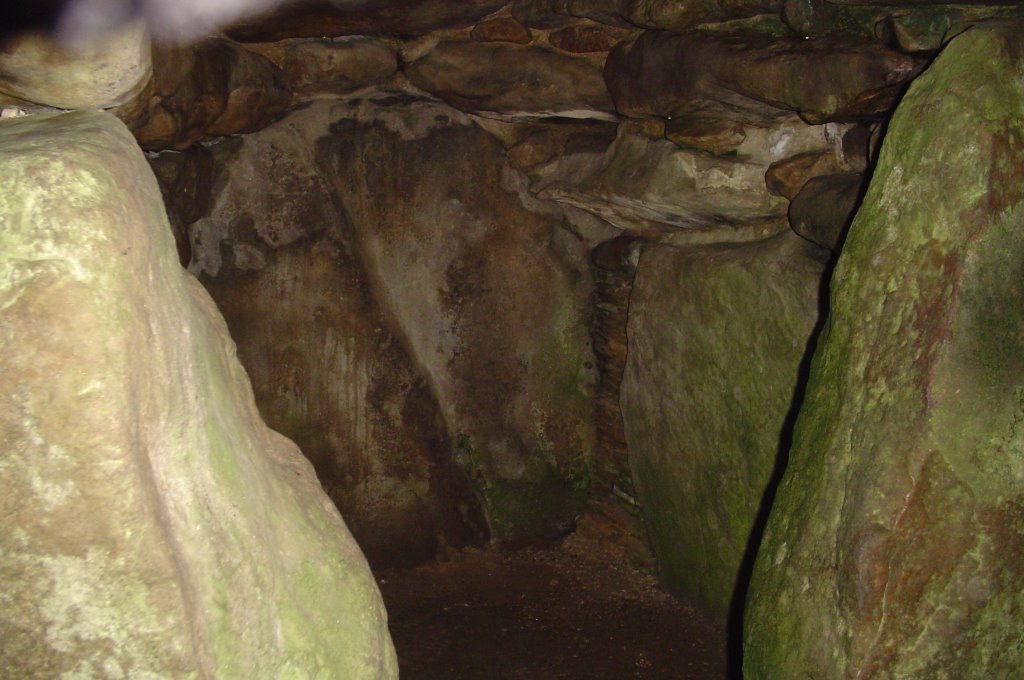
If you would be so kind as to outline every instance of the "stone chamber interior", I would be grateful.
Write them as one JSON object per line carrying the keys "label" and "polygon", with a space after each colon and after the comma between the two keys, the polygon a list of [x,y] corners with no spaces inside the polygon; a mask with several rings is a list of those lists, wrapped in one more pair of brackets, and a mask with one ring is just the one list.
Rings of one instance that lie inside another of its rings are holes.
{"label": "stone chamber interior", "polygon": [[638,678],[1015,678],[1024,666],[1024,7],[1010,0],[458,0],[92,2],[77,0],[6,8],[0,57],[0,467],[0,676],[14,678]]}

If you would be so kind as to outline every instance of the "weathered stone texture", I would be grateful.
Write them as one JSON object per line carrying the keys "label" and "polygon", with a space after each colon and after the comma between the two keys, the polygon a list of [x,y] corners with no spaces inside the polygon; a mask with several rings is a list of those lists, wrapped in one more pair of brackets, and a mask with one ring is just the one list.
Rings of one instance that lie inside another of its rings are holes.
{"label": "weathered stone texture", "polygon": [[[313,150],[318,136],[328,134],[325,118],[300,114],[236,143],[215,146],[221,177],[214,210],[193,227],[197,269],[226,318],[239,348],[240,358],[251,377],[260,409],[269,424],[295,440],[314,465],[328,494],[338,507],[373,566],[413,565],[433,557],[442,544],[454,548],[483,543],[487,534],[479,505],[466,478],[452,460],[452,443],[426,378],[402,344],[401,329],[378,303],[372,276],[367,272],[358,237],[331,196],[331,187],[321,179]],[[269,182],[252,181],[263,174]]]}
{"label": "weathered stone texture", "polygon": [[271,43],[246,44],[246,49],[266,57],[282,70],[289,86],[298,98],[329,94],[342,94],[383,82],[398,72],[398,58],[395,48],[385,40],[365,37],[350,37],[330,40],[313,40],[309,39],[287,40]]}
{"label": "weathered stone texture", "polygon": [[647,131],[646,126],[628,121],[620,124],[617,140],[603,153],[567,153],[532,173],[534,189],[539,195],[591,212],[622,230],[648,237],[669,238],[701,243],[758,240],[785,228],[786,201],[769,193],[763,176],[772,162],[810,151],[830,157],[837,166],[845,164],[840,145],[845,128],[837,125],[810,126],[793,116],[766,127],[737,126],[736,142],[728,156],[714,156],[693,146],[682,147]]}
{"label": "weathered stone texture", "polygon": [[4,43],[0,58],[0,98],[11,96],[29,103],[65,109],[95,109],[115,107],[131,99],[146,85],[152,75],[149,33],[141,22],[131,22],[91,44],[70,48],[44,35],[26,34]]}
{"label": "weathered stone texture", "polygon": [[776,461],[782,431],[798,382],[799,367],[818,316],[818,291],[823,269],[819,250],[790,232],[761,243],[703,248],[646,247],[641,255],[630,305],[627,363],[622,388],[622,409],[633,475],[663,581],[670,589],[696,601],[724,623],[750,531]]}
{"label": "weathered stone texture", "polygon": [[154,151],[166,149],[184,150],[199,140],[258,130],[282,114],[292,104],[292,92],[281,70],[265,57],[248,51],[231,41],[221,38],[209,38],[195,45],[179,48],[161,48],[156,54],[153,79],[140,97],[120,109],[118,113],[145,149]]}
{"label": "weathered stone texture", "polygon": [[720,118],[744,122],[763,122],[775,119],[789,111],[797,112],[809,122],[848,121],[883,114],[891,108],[903,85],[918,73],[923,62],[876,43],[778,38],[750,32],[725,33],[648,31],[631,43],[622,43],[611,52],[605,67],[605,77],[617,111],[628,116]]}
{"label": "weathered stone texture", "polygon": [[441,44],[405,68],[405,73],[414,85],[439,97],[455,108],[470,112],[485,112],[526,117],[553,115],[582,118],[587,117],[611,119],[612,105],[599,66],[584,58],[572,56],[533,46],[518,47],[505,44],[449,41]]}
{"label": "weathered stone texture", "polygon": [[[479,541],[481,503],[492,537],[502,541],[555,535],[568,529],[585,496],[593,444],[592,361],[582,311],[589,289],[583,246],[561,227],[558,206],[542,206],[517,187],[498,142],[454,109],[401,92],[375,92],[346,101],[319,102],[244,140],[242,154],[226,164],[233,178],[223,190],[216,215],[195,225],[196,261],[225,310],[269,421],[303,442],[358,538],[377,556],[411,546],[421,560],[431,555],[423,549],[440,535],[450,546]],[[275,167],[272,185],[250,181],[262,167]]]}
{"label": "weathered stone texture", "polygon": [[372,3],[356,2],[349,0],[315,0],[284,4],[274,12],[239,24],[230,30],[230,36],[238,41],[269,42],[292,38],[329,38],[353,35],[385,35],[418,36],[442,29],[471,25],[505,5],[507,0],[462,0],[455,2],[448,0],[376,0]]}
{"label": "weathered stone texture", "polygon": [[203,288],[179,266],[156,183],[132,137],[112,115],[85,112],[34,116],[0,123],[0,368],[6,383],[0,398],[0,585],[0,665],[10,677],[272,677],[395,678],[397,668],[378,591],[362,555],[296,446],[262,424],[223,321]]}
{"label": "weathered stone texture", "polygon": [[1024,665],[1024,635],[1019,614],[1024,610],[1024,436],[1021,429],[1024,376],[1021,220],[1024,216],[1024,68],[1017,27],[975,28],[954,39],[905,95],[891,122],[868,193],[852,225],[833,279],[830,317],[814,363],[787,470],[773,508],[751,585],[745,628],[745,677],[1013,678]]}

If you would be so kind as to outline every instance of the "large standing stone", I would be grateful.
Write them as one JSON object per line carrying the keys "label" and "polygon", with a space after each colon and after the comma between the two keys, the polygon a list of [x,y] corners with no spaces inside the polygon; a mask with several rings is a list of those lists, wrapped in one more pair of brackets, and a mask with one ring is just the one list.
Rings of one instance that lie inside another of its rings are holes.
{"label": "large standing stone", "polygon": [[760,243],[736,247],[686,248],[653,245],[642,252],[630,304],[627,363],[622,388],[622,409],[633,474],[662,579],[674,591],[694,599],[724,622],[752,525],[776,461],[782,429],[793,398],[801,362],[818,315],[818,289],[823,267],[818,250],[790,232]]}
{"label": "large standing stone", "polygon": [[[215,298],[223,301],[267,418],[301,439],[322,427],[327,441],[311,449],[327,475],[357,534],[388,516],[397,520],[375,540],[398,540],[393,528],[430,526],[431,513],[443,499],[471,520],[479,505],[444,488],[444,475],[471,482],[496,540],[511,540],[554,535],[569,528],[586,494],[593,441],[592,358],[582,312],[589,290],[584,246],[561,227],[562,213],[555,205],[541,206],[517,186],[498,142],[450,107],[389,90],[338,102],[317,102],[243,142],[254,149],[221,197],[226,206],[214,219],[197,222],[197,265],[207,271]],[[260,167],[276,167],[273,184],[253,183],[249,177]],[[284,311],[281,298],[299,311]],[[280,186],[277,176],[295,178]]]}
{"label": "large standing stone", "polygon": [[180,48],[161,48],[156,55],[153,80],[140,97],[117,111],[146,150],[185,149],[199,140],[258,130],[283,113],[292,104],[292,92],[281,70],[265,56],[253,53],[226,39],[213,37],[191,46]]}
{"label": "large standing stone", "polygon": [[5,379],[0,401],[0,589],[0,665],[10,677],[266,677],[395,678],[397,668],[377,587],[360,552],[295,445],[263,425],[225,326],[207,294],[178,264],[156,183],[132,137],[114,117],[96,112],[22,118],[0,123],[0,369]]}
{"label": "large standing stone", "polygon": [[953,40],[925,74],[912,85],[893,118],[869,190],[851,228],[835,274],[827,334],[819,344],[787,469],[773,508],[751,586],[745,629],[745,676],[752,678],[807,677],[1016,678],[1024,664],[1024,455],[1024,342],[1024,243],[1020,228],[1024,215],[1024,70],[1018,25],[973,29]]}

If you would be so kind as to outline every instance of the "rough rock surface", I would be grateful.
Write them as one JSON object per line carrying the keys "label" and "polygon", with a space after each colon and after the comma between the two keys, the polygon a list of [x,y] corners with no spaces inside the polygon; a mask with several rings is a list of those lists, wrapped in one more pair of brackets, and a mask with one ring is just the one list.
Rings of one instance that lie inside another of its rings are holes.
{"label": "rough rock surface", "polygon": [[156,183],[130,133],[110,114],[78,112],[35,116],[0,122],[0,370],[5,377],[0,409],[3,454],[0,505],[0,665],[10,677],[263,677],[396,678],[396,663],[377,586],[345,525],[318,485],[313,469],[292,443],[263,425],[222,319],[201,286],[179,267]]}
{"label": "rough rock surface", "polygon": [[670,141],[649,134],[645,126],[622,122],[617,139],[604,154],[587,153],[567,154],[534,172],[534,189],[538,194],[596,214],[622,230],[649,237],[669,236],[694,242],[739,241],[757,240],[785,228],[786,201],[769,193],[763,176],[772,162],[797,154],[814,151],[841,157],[842,126],[809,126],[793,116],[770,127],[743,126],[741,139],[729,156],[717,157],[695,148],[682,148]]}
{"label": "rough rock surface", "polygon": [[617,112],[630,116],[721,118],[738,121],[763,122],[780,117],[786,110],[797,112],[809,122],[848,121],[881,114],[890,109],[904,84],[919,72],[921,61],[875,43],[845,43],[840,41],[779,38],[752,33],[669,32],[649,30],[634,42],[621,44],[610,53],[604,72]]}
{"label": "rough rock surface", "polygon": [[598,65],[586,59],[550,51],[539,47],[516,47],[505,44],[448,41],[440,44],[428,53],[405,68],[409,80],[418,87],[439,97],[455,108],[471,112],[486,112],[525,117],[558,115],[567,117],[612,119],[612,105]]}
{"label": "rough rock surface", "polygon": [[282,70],[289,86],[298,97],[333,94],[343,94],[383,82],[395,74],[398,69],[398,59],[395,49],[384,40],[364,37],[352,37],[327,40],[287,40],[271,43],[245,45],[247,50],[261,54],[269,59]]}
{"label": "rough rock surface", "polygon": [[182,150],[200,140],[258,130],[282,114],[292,103],[292,93],[281,70],[265,57],[248,51],[231,41],[221,38],[210,38],[192,46],[181,48],[162,48],[157,52],[154,63],[154,76],[150,84],[137,100],[122,107],[118,112],[145,150],[173,149]]}
{"label": "rough rock surface", "polygon": [[608,25],[630,27],[623,14],[627,0],[515,0],[511,10],[513,16],[527,26],[534,28],[560,28],[571,22],[574,18],[589,19]]}
{"label": "rough rock surface", "polygon": [[635,279],[628,326],[629,350],[622,390],[622,409],[633,475],[663,581],[675,592],[694,599],[724,623],[747,541],[777,457],[782,429],[793,400],[801,362],[818,316],[818,292],[823,269],[819,249],[788,232],[761,243],[697,249],[650,245],[642,252]]}
{"label": "rough rock surface", "polygon": [[[501,541],[552,535],[568,529],[585,496],[593,441],[591,354],[581,311],[589,291],[583,247],[562,227],[557,205],[532,214],[503,164],[500,144],[451,108],[394,91],[346,101],[319,102],[244,140],[251,159],[238,166],[216,217],[195,225],[196,268],[205,271],[215,298],[222,302],[268,420],[299,440],[324,443],[307,446],[358,539],[378,542],[378,548],[414,541],[396,532],[414,517],[420,547],[439,534],[453,546],[476,540],[481,501],[492,535]],[[273,176],[293,178],[271,186],[246,179],[259,167],[275,167]],[[276,302],[285,297],[298,311],[288,311]],[[310,322],[324,330],[307,337]],[[465,498],[466,478],[476,493]]]}
{"label": "rough rock surface", "polygon": [[[358,237],[331,196],[331,187],[320,178],[314,152],[317,136],[327,134],[326,122],[300,114],[244,139],[241,144],[227,143],[215,147],[222,175],[215,208],[193,228],[198,271],[225,316],[239,347],[240,358],[250,375],[260,408],[270,425],[295,440],[314,465],[328,494],[337,506],[373,566],[415,565],[434,556],[442,544],[454,548],[483,543],[487,534],[480,507],[463,471],[452,461],[453,446],[428,382],[402,343],[401,330],[378,304],[372,276],[367,270]],[[271,167],[272,182],[252,181]],[[313,122],[305,130],[299,121]]]}
{"label": "rough rock surface", "polygon": [[1024,435],[1021,430],[1024,365],[1021,273],[1024,269],[1024,246],[1019,229],[1024,212],[1024,96],[1018,26],[972,30],[954,39],[905,95],[891,122],[869,190],[850,230],[834,277],[830,318],[816,354],[787,469],[773,507],[751,585],[745,628],[745,677],[922,677],[978,678],[1015,677],[1024,665],[1024,572]]}
{"label": "rough rock surface", "polygon": [[355,2],[348,0],[316,1],[288,3],[270,14],[243,23],[230,30],[230,37],[240,41],[257,42],[269,42],[292,38],[327,38],[351,35],[388,35],[415,36],[426,34],[436,30],[471,25],[505,5],[508,0],[462,0],[455,2],[448,0],[375,0],[371,3]]}
{"label": "rough rock surface", "polygon": [[794,231],[801,236],[821,246],[837,252],[841,244],[859,201],[864,181],[863,175],[855,173],[840,173],[813,178],[808,181],[791,202],[789,210],[789,222]]}
{"label": "rough rock surface", "polygon": [[339,122],[319,149],[329,177],[354,228],[360,232],[364,251],[393,315],[401,324],[411,352],[426,371],[456,447],[456,460],[467,470],[482,499],[493,536],[500,540],[518,540],[555,535],[569,529],[588,488],[593,448],[593,359],[583,311],[591,289],[584,245],[563,225],[565,217],[555,206],[536,204],[525,190],[522,179],[506,168],[498,142],[445,107],[410,102],[405,108],[386,101],[368,103],[358,119]]}
{"label": "rough rock surface", "polygon": [[63,109],[96,109],[116,107],[137,95],[151,77],[151,56],[149,35],[143,23],[133,22],[93,43],[71,50],[40,34],[26,34],[4,44],[0,56],[0,100],[6,95],[30,103]]}

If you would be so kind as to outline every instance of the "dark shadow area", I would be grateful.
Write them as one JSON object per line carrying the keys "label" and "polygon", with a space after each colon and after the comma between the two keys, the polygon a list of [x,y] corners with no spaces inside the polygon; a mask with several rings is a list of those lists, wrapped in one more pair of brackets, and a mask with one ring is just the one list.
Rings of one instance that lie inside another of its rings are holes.
{"label": "dark shadow area", "polygon": [[450,555],[449,559],[412,569],[379,571],[376,575],[385,601],[403,680],[712,680],[725,677],[726,658],[723,631],[697,610],[661,590],[653,576],[633,569],[620,557],[575,534],[556,545],[511,551],[467,549]]}

